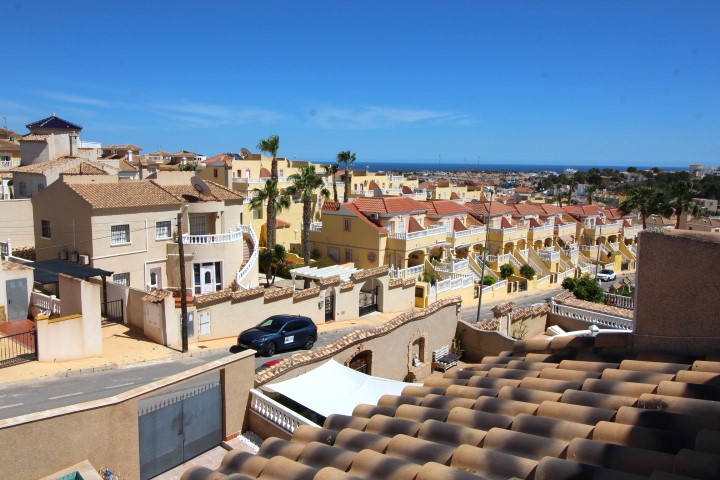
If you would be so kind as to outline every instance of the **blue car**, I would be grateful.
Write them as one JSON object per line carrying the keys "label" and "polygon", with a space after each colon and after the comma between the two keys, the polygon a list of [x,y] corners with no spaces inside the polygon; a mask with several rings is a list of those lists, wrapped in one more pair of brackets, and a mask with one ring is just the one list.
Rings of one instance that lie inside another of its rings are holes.
{"label": "blue car", "polygon": [[300,347],[308,350],[312,348],[317,338],[317,327],[309,317],[297,315],[275,315],[268,318],[256,326],[241,333],[238,338],[238,347],[242,349],[253,349],[265,356],[272,356],[278,351],[291,349]]}

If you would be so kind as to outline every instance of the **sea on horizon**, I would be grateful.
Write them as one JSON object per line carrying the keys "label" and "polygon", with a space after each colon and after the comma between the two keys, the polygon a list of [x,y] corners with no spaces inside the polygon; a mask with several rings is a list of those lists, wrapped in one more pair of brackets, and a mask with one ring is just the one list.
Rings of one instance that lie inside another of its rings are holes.
{"label": "sea on horizon", "polygon": [[[608,168],[626,172],[627,166],[609,165],[577,165],[567,164],[563,165],[547,164],[524,164],[502,163],[464,163],[436,162],[364,161],[355,161],[354,168],[359,169],[367,168],[371,171],[441,171],[445,172],[470,171],[515,172],[552,172],[561,173],[567,169],[573,169],[581,171],[587,171],[592,168],[597,168],[601,170]],[[677,171],[688,170],[688,167],[664,166],[659,168],[664,171]],[[654,168],[654,166],[634,166],[639,170]]]}

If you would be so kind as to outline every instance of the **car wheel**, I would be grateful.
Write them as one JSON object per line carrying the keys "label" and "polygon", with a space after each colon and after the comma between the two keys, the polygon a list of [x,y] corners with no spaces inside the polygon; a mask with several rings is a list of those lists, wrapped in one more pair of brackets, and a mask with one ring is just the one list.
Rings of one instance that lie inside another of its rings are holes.
{"label": "car wheel", "polygon": [[305,342],[304,347],[305,350],[309,350],[312,349],[313,346],[315,341],[313,337],[312,336],[308,336]]}
{"label": "car wheel", "polygon": [[273,356],[276,352],[277,348],[274,342],[269,342],[266,346],[264,350],[264,356],[269,357]]}

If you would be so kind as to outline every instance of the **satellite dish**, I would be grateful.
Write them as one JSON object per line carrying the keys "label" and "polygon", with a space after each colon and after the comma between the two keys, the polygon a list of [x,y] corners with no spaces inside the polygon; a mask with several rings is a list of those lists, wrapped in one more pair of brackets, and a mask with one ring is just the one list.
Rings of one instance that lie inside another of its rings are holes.
{"label": "satellite dish", "polygon": [[248,158],[252,153],[246,148],[241,148],[240,152],[243,159]]}
{"label": "satellite dish", "polygon": [[196,176],[191,178],[191,183],[197,192],[201,194],[206,196],[210,196],[211,192],[209,187],[205,181]]}

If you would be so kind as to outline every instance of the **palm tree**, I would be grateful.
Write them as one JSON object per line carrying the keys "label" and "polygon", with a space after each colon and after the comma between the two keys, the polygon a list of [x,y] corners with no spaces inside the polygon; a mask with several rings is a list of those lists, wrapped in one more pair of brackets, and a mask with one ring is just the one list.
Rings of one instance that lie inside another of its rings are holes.
{"label": "palm tree", "polygon": [[669,197],[667,201],[670,206],[674,209],[676,216],[676,222],[675,229],[679,229],[681,215],[686,211],[691,208],[693,204],[692,199],[698,192],[694,188],[692,181],[688,180],[675,181],[670,185],[668,193]]}
{"label": "palm tree", "polygon": [[[312,209],[313,197],[317,189],[321,189],[319,193],[326,200],[329,196],[329,191],[324,187],[324,183],[321,177],[316,173],[314,165],[309,164],[303,166],[294,174],[289,177],[294,183],[287,189],[287,193],[292,196],[301,195],[303,206],[303,214],[301,238],[303,258],[305,267],[310,265],[310,228],[312,217]],[[305,288],[309,288],[310,279],[305,279]]]}
{"label": "palm tree", "polygon": [[342,151],[337,154],[337,162],[339,166],[344,166],[345,173],[344,176],[345,187],[344,192],[344,203],[349,201],[351,175],[349,172],[349,167],[351,167],[356,160],[356,154],[349,151]]}
{"label": "palm tree", "polygon": [[661,200],[661,192],[649,185],[645,184],[640,184],[629,189],[627,197],[617,206],[619,210],[624,216],[630,213],[634,210],[638,210],[642,220],[643,229],[646,229],[646,218],[650,215],[658,212],[658,207]]}
{"label": "palm tree", "polygon": [[[261,151],[270,154],[272,158],[271,165],[271,178],[274,182],[277,188],[278,175],[277,160],[276,156],[280,145],[279,135],[272,135],[266,139],[261,139],[256,147]],[[275,197],[269,197],[267,204],[267,246],[269,250],[274,247],[276,239],[276,214],[277,216]]]}
{"label": "palm tree", "polygon": [[338,196],[337,189],[336,180],[335,176],[339,169],[339,163],[335,163],[333,164],[323,165],[324,168],[327,175],[332,177],[333,193],[333,200],[338,203]]}
{"label": "palm tree", "polygon": [[[253,197],[250,202],[250,207],[254,210],[261,210],[265,202],[273,204],[273,214],[282,212],[282,210],[290,207],[291,203],[289,196],[279,190],[277,181],[270,179],[265,181],[265,185],[262,189],[256,188],[252,190]],[[266,256],[265,262],[261,261],[261,264],[266,263],[265,268],[266,278],[268,286],[270,285],[270,279],[272,275],[272,266],[269,262],[273,255]],[[268,241],[266,247],[266,252],[275,252],[275,245],[270,246],[269,239],[269,233],[271,229],[269,216],[266,225],[266,231],[268,235]],[[273,219],[272,224],[273,235],[276,227],[275,219]],[[270,211],[270,207],[266,210]]]}

